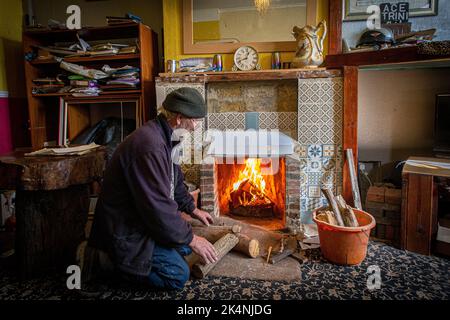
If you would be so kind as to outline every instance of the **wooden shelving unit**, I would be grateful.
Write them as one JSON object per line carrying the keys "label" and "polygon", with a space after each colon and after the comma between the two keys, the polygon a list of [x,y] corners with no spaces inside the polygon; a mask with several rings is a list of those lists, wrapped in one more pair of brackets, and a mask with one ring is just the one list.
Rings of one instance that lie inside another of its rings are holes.
{"label": "wooden shelving unit", "polygon": [[421,65],[425,65],[429,66],[435,64],[439,67],[443,64],[450,65],[450,56],[434,56],[419,54],[416,46],[409,46],[411,47],[394,48],[377,51],[371,51],[329,55],[326,56],[325,64],[327,68],[341,68],[344,66],[359,66],[357,67],[381,66],[401,68],[406,67],[417,67]]}
{"label": "wooden shelving unit", "polygon": [[[33,79],[49,76],[55,76],[66,71],[59,68],[58,62],[52,59],[25,61],[25,71],[29,116],[29,127],[33,149],[43,148],[45,142],[52,141],[57,141],[59,132],[58,128],[59,122],[58,112],[60,103],[60,98],[80,101],[103,102],[107,99],[120,102],[121,99],[138,99],[140,104],[139,114],[144,122],[156,116],[155,78],[158,73],[158,61],[157,34],[144,24],[131,23],[126,25],[89,28],[84,28],[77,30],[42,30],[24,31],[23,36],[24,53],[32,52],[36,46],[51,46],[58,42],[72,43],[77,42],[77,34],[84,40],[88,42],[97,41],[114,43],[115,39],[119,42],[124,39],[133,39],[138,42],[139,52],[135,54],[124,54],[97,56],[87,56],[64,58],[65,61],[99,69],[102,65],[107,64],[113,68],[128,65],[140,68],[140,86],[129,90],[110,90],[101,92],[99,96],[93,97],[72,97],[70,93],[32,94]],[[69,117],[67,125],[71,126],[71,120]]]}

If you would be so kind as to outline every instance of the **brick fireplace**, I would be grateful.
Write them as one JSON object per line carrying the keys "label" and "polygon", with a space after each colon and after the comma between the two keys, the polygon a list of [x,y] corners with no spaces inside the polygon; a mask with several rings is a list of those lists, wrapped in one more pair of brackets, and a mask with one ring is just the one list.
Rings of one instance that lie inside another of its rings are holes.
{"label": "brick fireplace", "polygon": [[[269,230],[290,229],[296,228],[300,219],[300,160],[294,152],[296,141],[281,133],[262,130],[253,132],[239,131],[222,131],[209,146],[203,162],[200,166],[200,183],[201,205],[202,209],[210,212],[215,216],[227,216],[263,227]],[[244,141],[243,147],[229,148],[222,142],[232,140],[239,137]],[[268,144],[261,143],[263,134],[272,136]],[[253,147],[253,152],[248,151]],[[218,140],[218,144],[213,143]]]}

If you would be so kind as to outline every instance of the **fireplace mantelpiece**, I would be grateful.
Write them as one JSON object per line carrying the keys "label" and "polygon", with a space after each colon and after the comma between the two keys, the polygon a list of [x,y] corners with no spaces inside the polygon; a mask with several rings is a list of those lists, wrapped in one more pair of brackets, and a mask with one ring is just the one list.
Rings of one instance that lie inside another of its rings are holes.
{"label": "fireplace mantelpiece", "polygon": [[192,73],[160,73],[157,81],[165,82],[180,83],[198,82],[199,83],[224,82],[237,81],[255,81],[278,80],[296,79],[319,78],[325,78],[340,77],[343,73],[338,69],[315,68],[317,69],[291,69],[269,70],[237,71],[212,72]]}
{"label": "fireplace mantelpiece", "polygon": [[[293,203],[292,208],[286,207],[293,220],[301,218],[302,222],[311,223],[311,211],[327,202],[320,192],[320,187],[325,185],[334,189],[336,193],[342,193],[344,145],[343,128],[352,124],[345,125],[346,118],[343,109],[343,79],[339,70],[302,70],[267,70],[251,72],[236,72],[211,74],[170,74],[161,74],[156,83],[158,106],[162,103],[166,94],[180,87],[194,87],[205,97],[208,108],[208,115],[204,122],[204,129],[233,130],[258,129],[277,129],[298,141],[295,151],[298,171],[291,174],[291,184],[298,183],[298,202]],[[183,165],[187,179],[200,186],[201,171],[199,165]],[[289,168],[289,156],[286,160],[286,168]]]}

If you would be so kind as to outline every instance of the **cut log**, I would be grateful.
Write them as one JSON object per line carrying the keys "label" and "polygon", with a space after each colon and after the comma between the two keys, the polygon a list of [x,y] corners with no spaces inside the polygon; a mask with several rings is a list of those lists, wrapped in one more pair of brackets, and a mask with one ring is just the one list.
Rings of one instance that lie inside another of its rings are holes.
{"label": "cut log", "polygon": [[220,216],[214,218],[214,226],[229,226],[238,225],[242,226],[241,234],[245,234],[247,236],[251,239],[255,239],[259,242],[260,254],[266,256],[268,247],[271,246],[276,249],[279,246],[280,240],[283,236],[283,234],[267,230],[262,227],[254,225],[241,221],[232,218],[228,216]]}
{"label": "cut log", "polygon": [[239,242],[233,250],[243,253],[252,258],[254,258],[258,257],[260,252],[259,241],[255,239],[250,239],[248,236],[241,234],[239,236],[238,234]]}
{"label": "cut log", "polygon": [[323,221],[332,225],[337,225],[337,221],[336,220],[333,212],[331,211],[320,211],[320,213],[316,216],[317,220]]}
{"label": "cut log", "polygon": [[353,227],[358,227],[359,225],[359,223],[353,210],[348,204],[346,207],[346,210],[348,217],[349,215],[349,219],[351,222]]}
{"label": "cut log", "polygon": [[340,212],[339,208],[337,204],[334,196],[331,190],[327,188],[321,188],[322,193],[324,194],[327,199],[330,206],[335,216],[337,223],[337,225],[341,226],[345,226]]}
{"label": "cut log", "polygon": [[242,227],[238,225],[234,225],[232,226],[225,226],[193,227],[193,232],[197,235],[205,238],[212,243],[215,242],[225,235],[232,232],[237,233],[232,230],[239,230],[236,235],[238,236],[239,241],[238,245],[233,248],[234,251],[240,252],[252,258],[255,258],[259,256],[259,241],[255,239],[252,239],[246,235],[239,233]]}
{"label": "cut log", "polygon": [[344,225],[348,227],[357,227],[360,225],[359,224],[354,213],[352,208],[346,204],[345,200],[344,199],[341,195],[339,195],[335,197],[335,199],[337,204],[344,222]]}
{"label": "cut log", "polygon": [[192,273],[195,277],[200,278],[204,278],[227,253],[238,244],[239,240],[237,236],[233,234],[229,233],[224,236],[214,243],[214,246],[217,253],[218,259],[216,262],[211,263],[207,264],[197,263],[192,267]]}
{"label": "cut log", "polygon": [[238,224],[231,225],[227,226],[223,226],[211,224],[207,226],[202,222],[196,219],[190,217],[186,219],[189,223],[190,223],[192,227],[209,228],[212,230],[225,231],[231,232],[237,234],[241,232],[242,230],[242,225]]}

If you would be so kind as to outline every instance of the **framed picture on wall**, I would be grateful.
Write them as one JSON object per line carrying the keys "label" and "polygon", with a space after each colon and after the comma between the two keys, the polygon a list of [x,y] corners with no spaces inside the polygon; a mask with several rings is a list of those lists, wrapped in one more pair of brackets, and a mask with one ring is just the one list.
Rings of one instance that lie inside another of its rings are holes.
{"label": "framed picture on wall", "polygon": [[366,12],[367,8],[371,5],[379,5],[383,3],[389,3],[408,2],[410,10],[409,17],[428,16],[437,15],[438,5],[438,0],[344,0],[344,21],[348,21],[365,20],[370,16]]}

